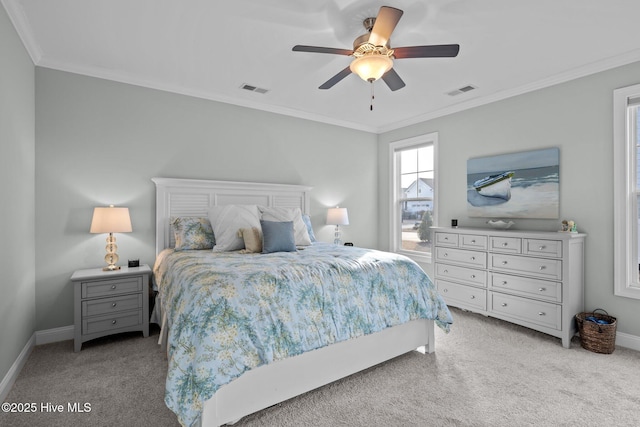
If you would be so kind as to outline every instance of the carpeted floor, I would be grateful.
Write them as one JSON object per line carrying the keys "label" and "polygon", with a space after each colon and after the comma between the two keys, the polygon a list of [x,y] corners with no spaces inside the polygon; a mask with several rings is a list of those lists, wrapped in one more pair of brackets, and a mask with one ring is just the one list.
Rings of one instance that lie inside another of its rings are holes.
{"label": "carpeted floor", "polygon": [[[449,335],[436,330],[436,353],[424,356],[416,351],[247,417],[240,421],[236,426],[507,426],[640,426],[640,352],[619,348],[611,355],[594,354],[583,349],[575,337],[569,350],[562,348],[560,340],[498,320],[453,309],[455,323]],[[74,353],[72,341],[36,346],[6,401],[12,403],[36,403],[36,413],[0,413],[0,426],[178,426],[175,416],[163,404],[163,392],[166,362],[156,343],[157,328],[151,337],[143,340],[139,333],[123,334],[87,342],[80,353]],[[84,408],[83,403],[90,403],[90,412],[69,412],[69,404]],[[52,412],[47,403],[64,406],[63,412]]]}

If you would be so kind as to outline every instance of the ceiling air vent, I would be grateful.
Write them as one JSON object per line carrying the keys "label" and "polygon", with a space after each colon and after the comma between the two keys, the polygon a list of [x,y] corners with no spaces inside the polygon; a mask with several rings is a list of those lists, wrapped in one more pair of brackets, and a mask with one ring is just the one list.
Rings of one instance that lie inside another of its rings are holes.
{"label": "ceiling air vent", "polygon": [[268,91],[268,89],[260,88],[252,85],[246,84],[242,84],[241,89],[242,89],[258,93],[263,94],[267,93]]}
{"label": "ceiling air vent", "polygon": [[450,96],[454,96],[458,95],[477,89],[477,87],[472,85],[467,85],[465,86],[460,88],[453,91],[446,93]]}

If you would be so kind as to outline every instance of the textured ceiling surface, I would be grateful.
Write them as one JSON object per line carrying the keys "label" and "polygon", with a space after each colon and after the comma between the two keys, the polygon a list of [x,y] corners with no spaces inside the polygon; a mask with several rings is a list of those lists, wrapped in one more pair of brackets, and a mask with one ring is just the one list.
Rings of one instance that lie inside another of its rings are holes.
{"label": "textured ceiling surface", "polygon": [[[378,133],[589,74],[640,60],[640,39],[637,35],[640,0],[483,0],[397,0],[393,1],[243,0],[228,1],[192,0],[93,0],[1,0],[36,65],[205,98]],[[391,47],[459,43],[461,52],[454,58],[395,59],[393,67],[407,85],[394,93],[381,81],[374,83],[374,109],[370,110],[372,85],[351,74],[328,91],[317,87],[351,63],[348,56],[291,51],[296,44],[352,49],[353,39],[366,32],[361,21],[376,14],[383,4],[405,11],[391,38]],[[448,92],[470,85],[477,89],[452,96]],[[249,91],[241,88],[245,84],[267,90]]]}

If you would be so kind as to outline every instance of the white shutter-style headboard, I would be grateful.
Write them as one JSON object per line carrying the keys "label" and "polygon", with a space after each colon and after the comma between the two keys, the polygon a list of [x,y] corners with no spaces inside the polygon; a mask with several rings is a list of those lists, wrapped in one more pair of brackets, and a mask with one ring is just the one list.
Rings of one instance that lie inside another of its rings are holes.
{"label": "white shutter-style headboard", "polygon": [[312,187],[298,185],[263,183],[221,181],[186,179],[162,178],[157,177],[152,179],[156,186],[156,256],[164,249],[174,245],[174,237],[171,231],[170,218],[180,216],[207,217],[211,207],[235,204],[253,204],[271,207],[299,207],[303,213],[309,214],[309,193]]}

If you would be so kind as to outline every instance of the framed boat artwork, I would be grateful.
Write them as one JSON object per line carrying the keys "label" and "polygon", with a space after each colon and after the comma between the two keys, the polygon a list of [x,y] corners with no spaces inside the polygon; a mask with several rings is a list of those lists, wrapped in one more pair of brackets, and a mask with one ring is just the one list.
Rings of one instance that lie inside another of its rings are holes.
{"label": "framed boat artwork", "polygon": [[467,159],[467,202],[469,217],[559,219],[559,147]]}

